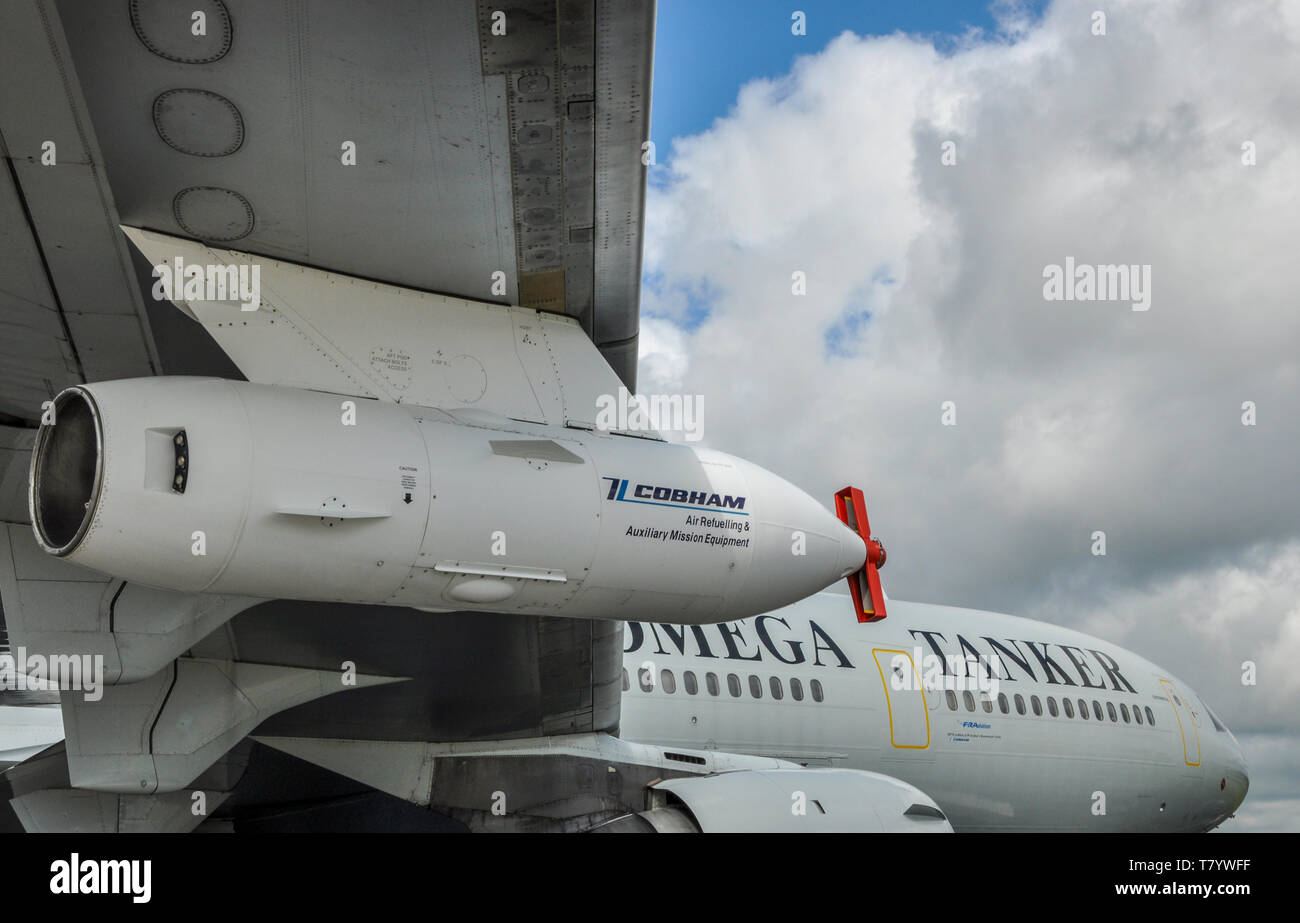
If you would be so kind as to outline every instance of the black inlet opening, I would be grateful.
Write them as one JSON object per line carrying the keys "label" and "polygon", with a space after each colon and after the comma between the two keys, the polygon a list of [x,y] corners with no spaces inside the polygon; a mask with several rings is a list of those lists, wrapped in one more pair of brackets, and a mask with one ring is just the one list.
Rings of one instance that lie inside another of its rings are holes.
{"label": "black inlet opening", "polygon": [[54,423],[42,427],[37,441],[33,482],[35,525],[43,542],[58,553],[67,553],[84,532],[92,515],[98,487],[98,445],[97,422],[88,397],[77,391],[69,391],[56,398]]}

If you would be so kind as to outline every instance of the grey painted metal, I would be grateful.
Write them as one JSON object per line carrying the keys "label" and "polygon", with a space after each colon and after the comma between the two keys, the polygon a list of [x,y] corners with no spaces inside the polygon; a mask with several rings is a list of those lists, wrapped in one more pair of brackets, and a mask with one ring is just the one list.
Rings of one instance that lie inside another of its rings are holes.
{"label": "grey painted metal", "polygon": [[795,764],[769,758],[698,750],[672,750],[624,741],[599,732],[527,739],[451,743],[321,739],[257,736],[255,740],[417,804],[424,805],[459,820],[475,831],[581,831],[651,805],[651,787],[662,779],[797,768]]}
{"label": "grey painted metal", "polygon": [[[34,423],[40,402],[74,381],[149,374],[158,370],[148,324],[141,324],[139,255],[123,292],[131,308],[114,302],[123,249],[115,200],[141,224],[176,234],[183,225],[220,237],[252,224],[241,242],[258,241],[258,252],[441,292],[519,304],[515,164],[522,164],[511,132],[507,76],[483,74],[475,3],[394,3],[377,10],[346,3],[197,3],[217,28],[194,54],[186,30],[130,15],[130,4],[35,0],[4,5],[0,129],[6,162],[0,185],[0,413]],[[197,645],[220,656],[335,670],[342,659],[409,666],[413,681],[292,707],[267,724],[308,735],[371,732],[418,740],[618,730],[620,625],[555,618],[457,613],[438,616],[403,609],[271,602],[255,607]],[[647,130],[653,2],[599,3],[561,3],[552,86],[562,138],[560,173],[542,174],[540,182],[564,181],[564,310],[578,317],[625,383],[634,387],[636,323],[637,294],[601,302],[602,278],[639,279],[643,175],[638,152]],[[166,368],[175,374],[208,373],[222,361],[205,334],[168,305],[147,304],[144,311],[167,333]],[[0,521],[23,522],[28,517],[15,494],[27,471],[31,436],[6,427],[0,445]],[[46,182],[23,134],[64,119],[78,141],[58,183]],[[223,98],[217,124],[171,107],[180,95],[196,107],[205,93]],[[482,272],[500,268],[507,276],[507,294],[494,299]],[[357,141],[357,173],[342,173],[341,141]],[[601,151],[619,125],[633,145],[626,153]],[[602,76],[603,68],[636,61],[643,65]],[[45,245],[60,251],[46,272],[42,250]],[[162,4],[138,4],[146,19]],[[42,117],[14,122],[10,110]],[[583,314],[589,272],[592,310]]]}
{"label": "grey painted metal", "polygon": [[[650,0],[612,3],[523,0],[506,8],[505,35],[494,34],[492,16],[500,5],[472,0],[432,4],[409,0],[367,6],[342,0],[224,3],[228,21],[215,16],[207,40],[184,41],[164,4],[121,5],[65,0],[59,4],[124,223],[231,245],[242,250],[417,289],[565,312],[577,318],[628,386],[635,384],[635,352],[625,348],[637,329],[644,173],[639,151],[648,129],[654,6]],[[492,292],[493,272],[504,273],[506,292]],[[345,164],[346,144],[355,144],[355,164]]]}
{"label": "grey painted metal", "polygon": [[596,199],[595,302],[599,307],[595,340],[615,369],[636,365],[635,339],[638,334],[642,254],[641,236],[644,220],[645,178],[641,147],[649,139],[650,93],[653,66],[654,2],[627,3],[622,0],[597,0],[597,92],[599,101],[596,136]]}
{"label": "grey painted metal", "polygon": [[[60,742],[5,774],[3,782],[12,796],[10,804],[26,832],[63,833],[129,833],[186,832],[192,830],[213,814],[229,797],[244,775],[252,749],[252,743],[241,743],[219,759],[187,789],[159,794],[144,794],[91,791],[71,788],[65,744]],[[202,804],[196,800],[196,793],[202,793]]]}
{"label": "grey painted metal", "polygon": [[[29,522],[27,496],[27,480],[30,467],[31,453],[37,430],[6,426],[0,426],[0,522],[23,523]],[[39,395],[41,401],[53,396]],[[39,408],[39,402],[33,405]]]}
{"label": "grey painted metal", "polygon": [[159,366],[118,217],[78,75],[52,1],[26,0],[0,5],[0,61],[5,69],[0,85],[0,133],[4,162],[0,172],[0,414],[32,422],[40,417],[40,403],[68,384],[89,380],[154,374]]}
{"label": "grey painted metal", "polygon": [[268,719],[258,731],[273,736],[422,741],[522,737],[601,730],[618,733],[623,625],[619,622],[474,612],[432,614],[404,608],[279,601],[265,603],[243,613],[194,648],[195,656],[242,659],[329,670],[350,659],[361,672],[412,677],[409,681],[304,704]]}
{"label": "grey painted metal", "polygon": [[403,678],[354,674],[350,684],[340,670],[307,670],[266,664],[181,658],[149,679],[126,685],[108,687],[97,701],[70,691],[61,698],[71,785],[76,788],[135,794],[166,793],[188,786],[268,716],[289,707],[343,691],[396,682]]}
{"label": "grey painted metal", "polygon": [[110,684],[135,682],[149,678],[240,612],[264,600],[245,597],[177,592],[124,582],[42,553],[27,525],[0,523],[0,594],[7,603],[3,617],[11,649],[22,647],[27,654],[50,658],[69,653],[102,658],[104,683]]}
{"label": "grey painted metal", "polygon": [[185,833],[194,829],[207,818],[194,812],[195,796],[201,792],[206,811],[216,810],[229,797],[229,793],[196,789],[149,795],[100,792],[75,789],[41,789],[11,799],[10,804],[28,833]]}

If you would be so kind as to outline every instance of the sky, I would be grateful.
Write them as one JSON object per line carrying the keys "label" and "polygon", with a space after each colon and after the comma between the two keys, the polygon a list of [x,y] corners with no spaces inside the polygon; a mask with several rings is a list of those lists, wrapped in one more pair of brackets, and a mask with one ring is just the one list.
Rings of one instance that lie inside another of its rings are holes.
{"label": "sky", "polygon": [[[994,31],[997,25],[988,3],[971,0],[805,0],[797,3],[768,0],[659,0],[657,9],[655,78],[653,91],[651,136],[662,147],[673,138],[701,133],[730,111],[740,87],[750,80],[788,73],[795,56],[820,53],[832,39],[847,30],[860,35],[887,34],[898,31],[927,36],[944,48],[972,29]],[[792,33],[794,11],[805,13],[804,35]],[[1043,1],[1023,4],[1026,16],[1042,10]]]}
{"label": "sky", "polygon": [[[884,588],[897,598],[998,610],[1074,627],[1128,647],[1186,679],[1237,734],[1251,766],[1251,794],[1227,830],[1300,830],[1300,490],[1300,324],[1294,270],[1300,214],[1300,5],[1279,0],[1124,0],[1105,3],[1104,35],[1097,33],[1096,0],[1045,3],[746,3],[659,1],[646,236],[638,390],[704,397],[704,443],[755,461],[824,499],[848,482],[865,489],[872,523],[890,550]],[[1129,265],[1144,297],[1048,298],[1045,273],[1079,265]],[[807,12],[807,35],[791,35],[791,11]],[[1096,532],[1105,532],[1106,554],[1096,555]]]}

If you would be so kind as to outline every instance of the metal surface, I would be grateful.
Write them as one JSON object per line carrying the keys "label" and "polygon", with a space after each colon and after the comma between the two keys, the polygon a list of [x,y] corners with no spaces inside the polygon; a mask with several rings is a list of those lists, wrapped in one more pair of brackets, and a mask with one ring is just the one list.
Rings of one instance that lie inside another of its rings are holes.
{"label": "metal surface", "polygon": [[[344,0],[206,3],[207,36],[188,35],[189,10],[162,3],[110,3],[64,0],[58,4],[123,223],[236,247],[253,253],[432,292],[560,311],[578,318],[626,384],[634,386],[638,316],[644,186],[641,146],[648,132],[654,4],[647,2],[525,0],[505,8],[504,36],[493,32],[494,3],[398,1],[363,5]],[[495,272],[503,273],[504,290],[492,291]]]}
{"label": "metal surface", "polygon": [[838,768],[834,769],[765,769],[691,778],[666,779],[652,786],[657,793],[667,793],[685,805],[703,832],[887,832],[891,833],[914,832],[951,833],[953,828],[928,795],[903,781],[878,773]]}
{"label": "metal surface", "polygon": [[0,5],[0,57],[5,73],[0,85],[0,278],[0,415],[35,422],[42,402],[67,385],[87,380],[154,374],[159,365],[104,169],[77,71],[51,1],[27,0]]}
{"label": "metal surface", "polygon": [[[22,495],[40,403],[72,383],[168,373],[240,375],[205,332],[172,306],[149,299],[149,267],[117,230],[122,223],[229,244],[265,256],[453,296],[560,310],[578,319],[624,383],[634,390],[644,171],[639,154],[648,129],[654,2],[528,1],[507,7],[507,36],[483,30],[490,4],[404,0],[378,4],[196,0],[182,8],[159,0],[16,0],[0,8],[0,324],[0,422],[0,465],[0,520],[19,524],[28,518]],[[194,655],[334,671],[345,658],[413,681],[289,709],[266,725],[306,737],[379,735],[408,740],[448,740],[618,730],[620,626],[563,619],[273,602],[256,607],[197,644]],[[61,612],[79,583],[103,584],[100,576],[83,570],[83,580],[52,581],[45,611]],[[207,33],[196,37],[189,28],[192,11],[205,13]],[[46,140],[56,142],[57,164],[40,162]],[[356,144],[355,166],[343,164],[345,141]],[[505,291],[491,289],[497,271]]]}

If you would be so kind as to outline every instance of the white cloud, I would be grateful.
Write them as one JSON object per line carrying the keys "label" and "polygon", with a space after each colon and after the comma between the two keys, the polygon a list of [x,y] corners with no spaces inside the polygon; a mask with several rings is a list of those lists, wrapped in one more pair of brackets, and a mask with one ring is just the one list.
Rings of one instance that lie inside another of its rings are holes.
{"label": "white cloud", "polygon": [[[1231,724],[1294,731],[1300,637],[1300,494],[1294,483],[1300,440],[1300,315],[1295,302],[1295,249],[1300,227],[1300,85],[1283,78],[1300,64],[1300,14],[1283,2],[1108,3],[1108,35],[1090,34],[1092,3],[1059,1],[1032,27],[1007,4],[1014,29],[995,37],[969,37],[950,55],[912,38],[841,36],[786,77],[747,85],[733,113],[704,134],[679,142],[648,200],[644,328],[661,358],[644,366],[655,385],[707,396],[707,441],[778,471],[823,499],[849,481],[866,489],[873,526],[890,547],[884,579],[891,596],[1010,611],[1089,629],[1132,646],[1197,685]],[[1151,265],[1151,310],[1134,313],[1127,303],[1043,301],[1043,268],[1072,256],[1078,263]],[[1229,692],[1243,658],[1261,664],[1254,704]],[[956,402],[958,425],[940,426],[940,403]],[[807,272],[808,295],[791,295],[791,272]],[[1094,530],[1107,532],[1107,557],[1089,552]],[[941,143],[956,141],[957,165],[940,164]],[[1258,406],[1258,426],[1241,426],[1241,404]],[[1241,164],[1246,141],[1256,144],[1258,165]]]}
{"label": "white cloud", "polygon": [[[1118,587],[1104,591],[1087,606],[1080,605],[1077,594],[1042,601],[1024,614],[1056,622],[1063,614],[1083,630],[1119,643],[1161,664],[1174,668],[1167,653],[1172,646],[1179,662],[1176,668],[1184,680],[1194,681],[1196,689],[1234,731],[1251,732],[1280,728],[1300,731],[1296,705],[1300,698],[1300,577],[1300,544],[1300,540],[1278,547],[1262,546],[1242,556],[1242,561],[1189,571],[1136,588]],[[1254,664],[1255,684],[1243,685],[1246,662]]]}

